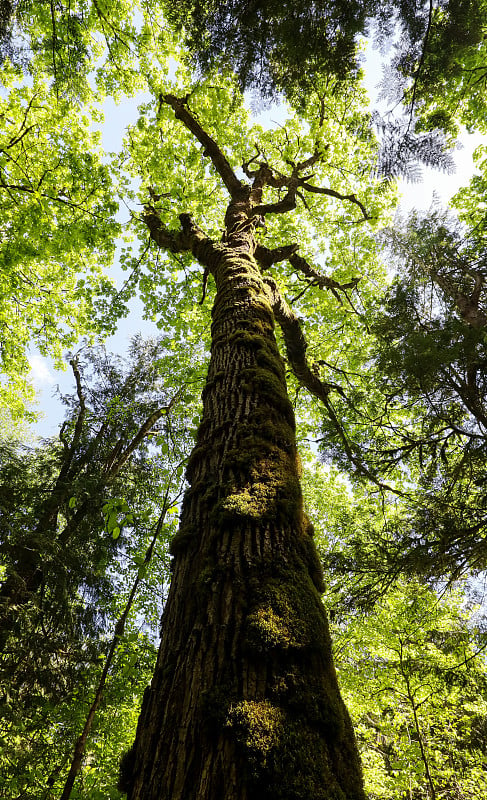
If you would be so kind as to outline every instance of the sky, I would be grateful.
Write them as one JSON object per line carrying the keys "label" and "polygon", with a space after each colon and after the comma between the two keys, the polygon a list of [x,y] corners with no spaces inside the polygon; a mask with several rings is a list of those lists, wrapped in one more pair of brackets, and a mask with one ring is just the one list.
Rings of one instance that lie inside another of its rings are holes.
{"label": "sky", "polygon": [[[457,171],[453,174],[445,174],[433,169],[423,168],[423,182],[412,184],[401,181],[400,186],[401,200],[399,212],[404,216],[413,208],[427,210],[436,199],[445,205],[461,186],[466,184],[474,171],[472,156],[475,149],[482,143],[487,144],[487,137],[479,135],[468,135],[465,131],[461,138],[462,147],[453,153]],[[30,357],[31,375],[38,397],[38,409],[42,415],[35,425],[35,434],[42,437],[56,435],[62,422],[64,414],[62,404],[57,396],[56,390],[59,385],[60,392],[71,392],[73,388],[72,375],[69,370],[63,372],[55,371],[51,361],[41,356],[33,350]],[[134,100],[125,100],[118,105],[109,98],[104,105],[105,124],[100,126],[104,150],[116,152],[120,149],[126,127],[136,119],[138,105],[151,99],[149,95],[142,95]],[[145,336],[157,336],[159,332],[154,323],[143,319],[143,310],[141,302],[135,299],[131,302],[131,313],[126,319],[121,320],[117,334],[106,341],[106,349],[122,354],[126,351],[129,339],[139,331]],[[381,76],[379,55],[369,47],[366,52],[366,77],[364,81],[372,100],[376,102],[378,84]],[[284,117],[282,106],[277,105],[258,115],[258,120],[263,126],[270,127]],[[127,219],[127,210],[121,208],[121,220]],[[124,275],[118,270],[122,280]]]}

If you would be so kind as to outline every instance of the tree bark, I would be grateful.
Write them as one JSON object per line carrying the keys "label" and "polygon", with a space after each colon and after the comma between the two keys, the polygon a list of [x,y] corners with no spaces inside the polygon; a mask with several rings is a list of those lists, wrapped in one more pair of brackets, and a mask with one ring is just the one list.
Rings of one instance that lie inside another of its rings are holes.
{"label": "tree bark", "polygon": [[[211,358],[203,399],[203,412],[196,443],[187,468],[188,489],[183,502],[179,531],[173,542],[173,578],[162,621],[162,638],[154,678],[145,695],[134,746],[125,759],[121,786],[135,800],[364,800],[361,771],[350,720],[337,686],[325,611],[321,602],[322,576],[309,522],[303,510],[293,410],[288,398],[283,364],[274,337],[274,321],[268,291],[253,256],[255,246],[251,221],[240,224],[236,204],[230,206],[226,220],[227,237],[220,245],[196,235],[190,249],[213,275],[218,289],[213,310]],[[181,218],[183,229],[189,237],[188,219]],[[154,218],[152,236],[159,236]]]}

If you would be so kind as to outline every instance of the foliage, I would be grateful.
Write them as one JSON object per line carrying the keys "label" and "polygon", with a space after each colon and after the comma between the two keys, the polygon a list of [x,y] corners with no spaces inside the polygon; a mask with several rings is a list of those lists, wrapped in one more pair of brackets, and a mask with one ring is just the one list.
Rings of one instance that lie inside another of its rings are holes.
{"label": "foliage", "polygon": [[118,313],[113,302],[114,290],[104,271],[111,265],[114,252],[114,238],[120,230],[113,217],[117,209],[109,169],[102,161],[97,134],[90,131],[90,117],[63,99],[56,99],[49,88],[45,74],[37,73],[30,84],[21,82],[19,73],[7,61],[3,66],[0,78],[9,93],[0,99],[0,116],[3,120],[0,141],[0,198],[2,217],[0,225],[3,242],[0,252],[0,323],[2,331],[0,366],[10,385],[0,387],[0,400],[14,411],[21,411],[21,398],[28,370],[27,349],[34,339],[41,353],[52,356],[59,367],[63,351],[84,334],[113,330]]}
{"label": "foliage", "polygon": [[359,616],[351,623],[335,625],[335,657],[345,695],[354,720],[361,749],[368,795],[372,800],[438,798],[479,797],[487,790],[485,767],[487,707],[483,698],[487,677],[485,621],[479,620],[474,609],[465,609],[465,598],[460,590],[441,597],[417,582],[399,584],[395,590],[386,594],[367,618]]}
{"label": "foliage", "polygon": [[183,24],[187,33],[187,44],[194,53],[198,64],[203,73],[220,64],[231,67],[237,74],[242,88],[256,88],[268,96],[277,90],[284,90],[289,98],[298,94],[302,96],[327,74],[341,79],[357,70],[355,55],[355,36],[364,29],[368,4],[360,0],[349,3],[292,2],[283,4],[272,0],[238,3],[228,0],[224,2],[190,2],[186,0],[168,10],[169,18],[177,24]]}
{"label": "foliage", "polygon": [[251,88],[269,98],[278,91],[299,102],[324,74],[340,79],[356,76],[359,63],[358,46],[359,38],[373,31],[378,46],[384,51],[392,48],[392,56],[385,69],[383,92],[386,97],[403,103],[409,118],[406,136],[412,136],[415,126],[419,132],[441,130],[456,135],[459,121],[471,127],[483,129],[485,118],[485,4],[483,0],[449,0],[445,2],[382,2],[359,0],[353,3],[332,2],[328,3],[276,3],[272,0],[257,3],[213,2],[209,0],[186,0],[168,11],[169,18],[185,26],[187,45],[201,71],[205,73],[216,65],[233,68],[243,88]]}
{"label": "foliage", "polygon": [[132,92],[135,85],[140,88],[144,81],[138,76],[134,59],[138,42],[137,14],[141,13],[140,4],[134,0],[74,0],[68,3],[58,0],[47,3],[30,0],[4,0],[0,21],[0,61],[8,59],[27,75],[45,74],[57,99],[61,96],[78,102],[87,102],[95,92]]}
{"label": "foliage", "polygon": [[[409,109],[411,123],[415,113],[418,119],[417,126],[419,130],[441,129],[452,135],[457,136],[460,122],[470,129],[485,130],[485,83],[487,75],[485,68],[485,19],[486,9],[484,0],[450,0],[446,2],[400,3],[399,12],[400,33],[394,45],[393,55],[382,84],[384,94],[395,101],[402,100]],[[378,19],[379,42],[391,37],[393,30],[391,23],[395,18],[387,13],[397,4],[385,5]]]}
{"label": "foliage", "polygon": [[[485,793],[486,712],[484,697],[487,674],[486,650],[485,583],[482,579],[459,583],[447,590],[441,585],[429,588],[416,578],[406,579],[396,575],[388,586],[384,580],[375,595],[375,604],[365,610],[357,603],[357,584],[362,574],[370,581],[384,576],[379,572],[368,574],[367,554],[364,547],[354,568],[334,571],[334,556],[350,536],[369,537],[369,547],[377,559],[381,551],[381,499],[352,486],[335,470],[317,466],[311,461],[304,471],[303,482],[307,511],[314,525],[319,549],[325,564],[325,600],[332,624],[335,660],[343,692],[354,723],[361,752],[367,793],[371,800],[403,798],[474,798]],[[391,520],[394,513],[393,506],[385,511]]]}

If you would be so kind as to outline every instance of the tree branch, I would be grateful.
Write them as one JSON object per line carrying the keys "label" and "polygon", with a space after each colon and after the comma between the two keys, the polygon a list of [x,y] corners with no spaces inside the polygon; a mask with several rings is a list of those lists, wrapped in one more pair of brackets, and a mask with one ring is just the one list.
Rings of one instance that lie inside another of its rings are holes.
{"label": "tree branch", "polygon": [[365,476],[382,490],[391,491],[398,495],[402,493],[379,480],[365,465],[354,451],[338,419],[329,399],[330,391],[336,391],[346,400],[346,395],[339,385],[322,381],[316,373],[309,365],[306,357],[307,343],[299,320],[282,296],[275,281],[271,278],[264,278],[269,298],[275,317],[281,328],[284,338],[287,356],[293,372],[301,385],[322,402],[326,409],[329,417],[341,439],[346,454],[359,473]]}
{"label": "tree branch", "polygon": [[157,245],[163,249],[176,253],[191,250],[191,243],[182,230],[175,232],[168,230],[163,224],[158,213],[151,205],[146,205],[142,219],[149,229],[150,236]]}
{"label": "tree branch", "polygon": [[183,122],[186,127],[204,147],[204,155],[209,156],[216,170],[222,179],[226,187],[232,198],[242,192],[245,187],[236,176],[233,170],[225,156],[215,140],[205,132],[190,111],[187,105],[188,96],[184,98],[178,98],[171,94],[159,95],[160,104],[165,103],[173,109],[176,118]]}
{"label": "tree branch", "polygon": [[295,209],[296,207],[296,186],[291,186],[285,196],[279,201],[274,203],[262,204],[254,206],[251,214],[256,215],[264,216],[268,213],[286,213]]}
{"label": "tree branch", "polygon": [[433,1],[429,0],[429,6],[427,28],[425,33],[421,55],[419,63],[415,73],[410,110],[408,126],[406,132],[408,133],[411,127],[413,117],[418,85],[425,60],[429,36],[431,29],[433,13]]}
{"label": "tree branch", "polygon": [[176,401],[178,396],[176,394],[171,400],[168,405],[153,412],[143,424],[127,446],[116,460],[114,464],[110,464],[108,474],[110,476],[117,474],[143,439],[152,429],[156,423],[163,415],[167,415]]}
{"label": "tree branch", "polygon": [[358,200],[354,194],[345,195],[329,188],[321,187],[317,187],[303,181],[300,181],[299,186],[309,192],[314,193],[322,194],[333,197],[340,200],[346,200],[353,203],[359,207],[363,215],[364,221],[370,219],[363,204]]}
{"label": "tree branch", "polygon": [[270,249],[261,244],[257,244],[254,255],[256,259],[263,269],[268,269],[275,263],[290,259],[296,252],[299,246],[298,244],[292,244],[279,247],[280,248]]}
{"label": "tree branch", "polygon": [[360,280],[360,277],[355,278],[348,282],[342,284],[330,277],[322,275],[302,257],[294,252],[289,259],[290,264],[297,270],[307,277],[311,278],[316,285],[323,289],[329,289],[340,303],[342,303],[337,291],[343,291],[356,288]]}
{"label": "tree branch", "polygon": [[286,302],[279,290],[276,282],[271,278],[264,278],[267,287],[275,317],[282,329],[285,341],[287,355],[293,371],[300,383],[322,401],[327,401],[331,389],[338,391],[344,397],[343,390],[336,384],[324,383],[309,366],[306,355],[308,345],[298,318]]}
{"label": "tree branch", "polygon": [[69,800],[76,779],[81,769],[83,756],[86,748],[86,744],[92,728],[96,713],[102,700],[108,676],[112,666],[116,650],[125,632],[125,626],[145,570],[151,561],[155,545],[161,533],[168,509],[180,498],[181,490],[174,499],[169,500],[169,484],[166,489],[162,510],[155,528],[153,536],[146,551],[142,567],[138,571],[123,610],[117,621],[104,666],[99,679],[94,698],[88,712],[82,732],[76,742],[69,771],[66,780],[60,800]]}
{"label": "tree branch", "polygon": [[[59,434],[65,450],[65,457],[56,481],[53,494],[57,494],[60,490],[64,497],[69,489],[66,483],[71,477],[73,464],[73,458],[81,438],[86,411],[86,405],[83,392],[80,373],[76,359],[72,358],[69,363],[72,369],[76,384],[76,388],[79,404],[79,409],[77,415],[73,435],[69,447],[64,441],[62,437],[64,433],[64,425]],[[60,497],[59,502],[62,502]]]}

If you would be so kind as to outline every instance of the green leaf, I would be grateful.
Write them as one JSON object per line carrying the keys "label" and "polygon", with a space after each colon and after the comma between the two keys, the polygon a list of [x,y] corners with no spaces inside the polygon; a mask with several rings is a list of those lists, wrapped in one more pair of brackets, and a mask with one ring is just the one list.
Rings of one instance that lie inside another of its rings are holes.
{"label": "green leaf", "polygon": [[107,529],[108,533],[112,532],[115,527],[117,526],[118,522],[118,515],[116,512],[112,512],[109,516],[107,522]]}
{"label": "green leaf", "polygon": [[137,573],[139,578],[142,579],[146,576],[148,568],[148,564],[144,563],[139,568]]}

